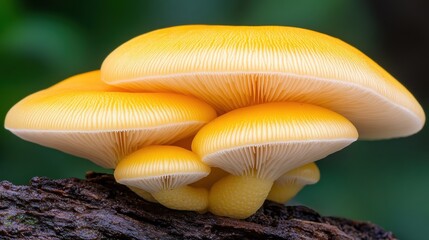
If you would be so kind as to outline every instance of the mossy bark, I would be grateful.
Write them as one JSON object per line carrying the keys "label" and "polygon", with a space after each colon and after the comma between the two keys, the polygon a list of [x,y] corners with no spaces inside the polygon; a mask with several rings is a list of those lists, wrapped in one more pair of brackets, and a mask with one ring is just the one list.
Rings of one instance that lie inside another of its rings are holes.
{"label": "mossy bark", "polygon": [[0,182],[0,239],[265,239],[396,239],[391,232],[387,232],[374,224],[333,217],[324,217],[309,208],[301,206],[285,206],[267,201],[256,214],[245,220],[238,220],[215,216],[209,213],[201,214],[191,212],[170,210],[158,204],[148,202],[137,196],[127,188],[116,183],[111,175],[92,173],[88,173],[86,180],[72,178],[68,179],[52,180],[40,177],[33,178],[28,186],[16,186],[6,181]]}

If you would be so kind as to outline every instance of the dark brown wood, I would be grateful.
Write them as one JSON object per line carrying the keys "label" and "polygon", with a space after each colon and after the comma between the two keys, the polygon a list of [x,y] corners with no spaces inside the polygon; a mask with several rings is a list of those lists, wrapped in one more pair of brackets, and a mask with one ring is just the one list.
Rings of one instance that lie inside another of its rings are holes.
{"label": "dark brown wood", "polygon": [[140,198],[123,186],[116,183],[111,175],[92,173],[88,173],[86,180],[72,178],[68,179],[53,180],[41,177],[36,177],[32,179],[29,186],[16,186],[6,181],[0,182],[0,239],[261,239],[265,240],[272,239],[396,239],[391,232],[387,232],[374,224],[333,217],[323,217],[316,212],[304,206],[285,206],[267,201],[261,209],[253,216],[245,220],[238,220],[215,216],[209,213],[201,214],[190,212],[170,210],[157,204],[147,202]]}

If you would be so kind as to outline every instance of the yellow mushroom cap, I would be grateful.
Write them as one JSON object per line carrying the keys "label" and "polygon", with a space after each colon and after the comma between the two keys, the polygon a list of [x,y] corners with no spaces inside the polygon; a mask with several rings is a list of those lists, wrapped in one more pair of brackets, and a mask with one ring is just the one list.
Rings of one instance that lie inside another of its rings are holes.
{"label": "yellow mushroom cap", "polygon": [[114,173],[115,179],[122,184],[139,188],[149,192],[154,193],[163,190],[168,190],[180,187],[194,182],[206,176],[210,173],[210,167],[203,163],[197,155],[189,150],[174,146],[147,146],[125,157],[117,166]]}
{"label": "yellow mushroom cap", "polygon": [[294,169],[286,173],[276,180],[273,185],[266,199],[279,203],[284,203],[288,201],[296,195],[305,185],[314,184],[319,181],[320,177],[320,171],[315,163],[310,163]]}
{"label": "yellow mushroom cap", "polygon": [[355,128],[346,118],[332,111],[313,105],[301,103],[267,103],[234,110],[219,117],[209,123],[199,130],[192,144],[192,150],[200,156],[204,162],[211,166],[218,167],[234,175],[252,175],[255,171],[258,177],[274,181],[286,172],[300,166],[320,159],[347,146],[358,138],[358,134]]}
{"label": "yellow mushroom cap", "polygon": [[[108,168],[114,168],[119,160],[124,156],[146,145],[171,143],[195,134],[197,130],[216,116],[215,111],[207,104],[196,99],[181,95],[165,93],[138,93],[122,92],[101,82],[99,73],[92,72],[87,74],[82,74],[72,79],[66,80],[64,85],[59,84],[49,89],[31,95],[22,100],[9,110],[5,120],[5,127],[16,135],[26,140],[63,151],[81,157],[86,158],[101,166]],[[88,86],[80,83],[89,79]],[[79,85],[83,87],[79,91]]]}
{"label": "yellow mushroom cap", "polygon": [[319,169],[316,164],[313,162],[299,167],[287,172],[275,181],[275,184],[281,185],[285,184],[289,184],[308,185],[317,183],[320,179],[320,173]]}
{"label": "yellow mushroom cap", "polygon": [[213,106],[220,114],[238,108],[268,102],[303,102],[321,106],[332,110],[348,118],[358,129],[361,138],[374,139],[399,137],[414,134],[424,126],[425,118],[422,108],[410,92],[385,70],[357,49],[340,40],[318,32],[292,27],[270,26],[223,26],[189,25],[168,28],[150,32],[137,37],[125,43],[112,52],[104,61],[101,69],[103,82],[131,90],[165,92],[176,92],[197,97]]}

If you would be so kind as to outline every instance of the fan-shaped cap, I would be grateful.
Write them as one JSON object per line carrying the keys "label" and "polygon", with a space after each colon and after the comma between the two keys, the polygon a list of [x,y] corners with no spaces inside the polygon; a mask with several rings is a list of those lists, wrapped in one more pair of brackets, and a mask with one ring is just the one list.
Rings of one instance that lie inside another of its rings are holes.
{"label": "fan-shaped cap", "polygon": [[191,25],[167,28],[141,35],[125,43],[112,52],[105,60],[101,68],[103,80],[110,84],[132,90],[164,92],[176,92],[194,96],[212,105],[220,114],[238,108],[268,102],[288,101],[309,103],[325,107],[341,114],[350,120],[358,130],[361,138],[374,139],[406,136],[418,132],[423,126],[425,118],[422,108],[409,91],[387,72],[360,51],[338,39],[313,31],[291,27],[269,26],[248,27],[244,26],[218,26]]}
{"label": "fan-shaped cap", "polygon": [[280,185],[285,184],[289,184],[291,183],[301,185],[306,185],[313,184],[317,183],[320,179],[320,173],[319,169],[316,164],[313,162],[308,164],[307,164],[289,171],[276,180],[275,183]]}
{"label": "fan-shaped cap", "polygon": [[305,185],[314,184],[318,182],[320,178],[320,173],[318,168],[315,163],[310,163],[294,169],[286,173],[276,180],[273,185],[269,194],[268,193],[267,199],[278,203],[284,203],[288,201],[296,195]]}
{"label": "fan-shaped cap", "polygon": [[114,173],[115,179],[122,184],[139,188],[149,192],[154,193],[163,190],[167,190],[177,188],[194,182],[206,176],[210,173],[210,167],[203,163],[196,154],[188,150],[174,146],[147,146],[125,157],[117,166]]}
{"label": "fan-shaped cap", "polygon": [[275,180],[288,171],[300,166],[320,159],[345,147],[357,139],[358,135],[354,126],[344,117],[334,112],[317,106],[300,103],[267,103],[234,110],[219,117],[209,123],[199,130],[192,144],[192,148],[208,165],[221,168],[234,175],[251,175],[256,173],[259,178]]}
{"label": "fan-shaped cap", "polygon": [[[51,88],[31,95],[18,103],[8,112],[5,122],[5,127],[16,135],[26,140],[63,151],[81,157],[86,158],[103,167],[114,168],[119,160],[124,156],[146,145],[159,144],[167,144],[192,135],[207,122],[216,117],[215,111],[207,104],[191,97],[180,95],[164,93],[138,93],[122,92],[101,82],[99,72],[90,72],[92,73],[81,74]],[[81,84],[85,81],[89,84]]]}

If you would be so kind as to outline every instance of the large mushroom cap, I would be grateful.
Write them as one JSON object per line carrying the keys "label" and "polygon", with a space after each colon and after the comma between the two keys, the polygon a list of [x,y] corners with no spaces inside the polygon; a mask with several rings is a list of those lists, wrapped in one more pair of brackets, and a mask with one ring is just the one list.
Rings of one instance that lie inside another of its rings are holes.
{"label": "large mushroom cap", "polygon": [[192,135],[200,128],[216,116],[215,111],[207,104],[196,99],[181,95],[165,93],[136,93],[124,92],[101,82],[99,72],[97,71],[76,76],[52,87],[29,96],[12,107],[6,116],[5,127],[12,132],[23,139],[88,159],[101,166],[108,168],[114,168],[119,160],[124,156],[146,145],[171,143]]}
{"label": "large mushroom cap", "polygon": [[174,92],[195,96],[212,105],[220,114],[238,108],[268,102],[288,101],[309,103],[325,107],[343,115],[355,125],[361,138],[373,139],[399,137],[414,134],[422,128],[425,118],[422,108],[409,91],[387,72],[360,51],[338,39],[313,31],[290,27],[268,26],[253,27],[241,26],[218,26],[191,25],[162,29],[139,36],[120,46],[107,57],[102,66],[102,79],[110,84],[132,90]]}

